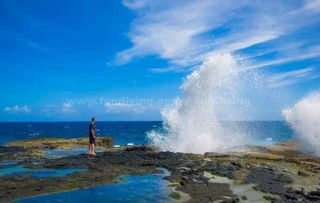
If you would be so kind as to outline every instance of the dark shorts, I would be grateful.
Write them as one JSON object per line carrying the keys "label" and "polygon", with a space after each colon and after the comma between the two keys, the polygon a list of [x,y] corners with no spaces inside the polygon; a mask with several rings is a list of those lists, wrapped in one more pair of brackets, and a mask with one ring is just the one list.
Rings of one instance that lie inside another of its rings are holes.
{"label": "dark shorts", "polygon": [[95,144],[95,138],[91,136],[89,138],[89,143],[91,144]]}

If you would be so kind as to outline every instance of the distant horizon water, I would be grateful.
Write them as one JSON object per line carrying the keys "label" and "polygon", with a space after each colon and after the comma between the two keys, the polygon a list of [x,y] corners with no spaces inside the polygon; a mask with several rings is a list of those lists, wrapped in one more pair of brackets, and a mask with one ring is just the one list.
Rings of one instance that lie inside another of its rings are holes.
{"label": "distant horizon water", "polygon": [[[25,121],[0,121],[0,123],[49,123],[68,122],[90,122],[90,119],[86,120],[59,120],[55,121],[53,120],[43,121],[39,120]],[[285,122],[285,119],[279,120],[272,120],[266,119],[268,120],[219,120],[222,122]],[[163,120],[97,120],[97,122],[163,122]]]}
{"label": "distant horizon water", "polygon": [[[88,129],[89,121],[70,121],[64,122],[60,121],[58,122],[0,122],[0,144],[2,145],[13,141],[37,138],[55,137],[58,138],[67,138],[88,137]],[[133,143],[139,145],[146,145],[151,144],[147,134],[153,130],[159,130],[163,129],[163,121],[98,121],[96,125],[97,129],[97,136],[114,138],[116,145],[126,145],[129,143]],[[266,145],[270,145],[279,142],[293,139],[293,132],[286,122],[282,121],[225,121],[224,123],[228,125],[236,123],[234,124],[245,126],[245,129],[250,129],[250,132],[246,132],[252,136],[256,142],[251,144]]]}

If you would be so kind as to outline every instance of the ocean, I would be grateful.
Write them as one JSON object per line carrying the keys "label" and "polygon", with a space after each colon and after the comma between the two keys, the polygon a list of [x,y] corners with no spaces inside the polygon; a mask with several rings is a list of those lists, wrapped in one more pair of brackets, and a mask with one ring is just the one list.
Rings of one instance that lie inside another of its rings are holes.
{"label": "ocean", "polygon": [[[88,130],[89,122],[0,122],[0,144],[4,144],[15,141],[36,138],[52,137],[63,138],[75,138],[88,136]],[[138,121],[130,122],[120,121],[118,122],[97,122],[96,126],[97,130],[97,136],[106,137],[113,137],[116,145],[125,145],[128,143],[133,143],[139,145],[145,145],[150,144],[146,134],[152,130],[161,129],[162,125],[162,121]],[[266,145],[274,144],[278,142],[290,140],[294,139],[293,132],[285,122],[279,121],[243,121],[241,122],[236,122],[237,125],[242,126],[246,129],[246,133],[251,135],[249,136],[256,141],[251,144]]]}

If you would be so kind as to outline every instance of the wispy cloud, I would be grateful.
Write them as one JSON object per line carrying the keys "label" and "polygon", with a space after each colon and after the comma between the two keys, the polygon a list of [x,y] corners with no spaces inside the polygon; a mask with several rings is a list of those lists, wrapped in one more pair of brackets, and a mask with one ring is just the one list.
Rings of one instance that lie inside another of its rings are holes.
{"label": "wispy cloud", "polygon": [[260,68],[270,66],[274,66],[287,63],[290,62],[299,61],[314,58],[320,57],[320,46],[316,46],[309,50],[306,50],[302,53],[296,54],[292,54],[292,56],[281,57],[279,58],[266,61],[261,61],[249,67],[249,69]]}
{"label": "wispy cloud", "polygon": [[20,42],[29,47],[38,51],[45,52],[48,50],[47,48],[43,46],[36,42],[29,40],[19,38],[15,39],[19,42]]}
{"label": "wispy cloud", "polygon": [[135,0],[124,0],[122,3],[127,7],[131,9],[136,9],[144,7],[150,0],[141,0],[137,1]]}
{"label": "wispy cloud", "polygon": [[22,106],[16,105],[12,106],[8,106],[3,109],[4,112],[9,113],[27,113],[31,112],[31,109],[26,105]]}
{"label": "wispy cloud", "polygon": [[305,12],[320,12],[320,0],[307,0],[303,7],[302,8],[292,12],[294,14]]}
{"label": "wispy cloud", "polygon": [[286,86],[311,80],[315,79],[320,77],[320,73],[315,71],[317,71],[318,70],[314,67],[307,67],[307,68],[291,71],[283,73],[280,73],[270,76],[268,82],[270,87],[274,87],[272,88]]}
{"label": "wispy cloud", "polygon": [[72,103],[66,102],[61,104],[63,105],[62,106],[61,111],[64,112],[74,112],[75,111],[74,106]]}
{"label": "wispy cloud", "polygon": [[113,114],[122,113],[138,113],[136,114],[142,113],[148,109],[147,107],[140,105],[131,104],[121,103],[105,103],[104,105],[106,114],[107,113],[115,113]]}
{"label": "wispy cloud", "polygon": [[[133,22],[128,36],[132,43],[132,47],[118,53],[115,59],[114,64],[121,65],[127,63],[137,57],[143,57],[149,55],[155,55],[168,61],[169,67],[155,68],[151,70],[156,72],[177,71],[180,69],[189,69],[202,63],[202,62],[207,55],[213,52],[233,52],[243,50],[249,47],[260,44],[279,39],[315,22],[319,1],[302,1],[290,4],[285,2],[273,1],[236,1],[232,0],[218,1],[172,1],[166,0],[160,1],[138,0],[124,0],[123,4],[137,14],[137,18]],[[297,56],[304,54],[304,50],[298,48],[295,53],[291,55],[291,58],[287,56],[282,56],[273,61],[263,61],[264,65],[258,62],[256,67],[263,67],[269,64],[284,63],[290,62],[290,60],[297,60]],[[273,51],[281,53],[280,48]],[[281,43],[275,47],[282,47]],[[299,60],[306,59],[301,56]]]}
{"label": "wispy cloud", "polygon": [[[195,37],[200,34],[213,28],[205,18],[213,14],[208,8],[212,3],[212,1],[193,2],[177,6],[166,6],[150,0],[143,8],[134,9],[141,15],[133,24],[133,28],[129,34],[130,38],[133,43],[133,47],[121,52],[117,55],[116,62],[120,64],[127,63],[134,57],[155,54],[161,56],[162,58],[173,59],[182,57],[187,53],[186,51],[191,48],[197,43]],[[128,5],[128,1],[124,1],[124,5]]]}

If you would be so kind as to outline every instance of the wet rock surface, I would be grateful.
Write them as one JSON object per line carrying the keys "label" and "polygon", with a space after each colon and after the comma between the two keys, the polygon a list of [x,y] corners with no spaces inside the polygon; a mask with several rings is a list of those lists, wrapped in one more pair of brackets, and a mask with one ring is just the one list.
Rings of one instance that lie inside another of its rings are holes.
{"label": "wet rock surface", "polygon": [[286,194],[286,190],[285,185],[292,183],[293,183],[293,180],[289,177],[278,173],[271,168],[255,168],[251,170],[249,174],[246,178],[244,182],[247,183],[259,183],[257,184],[259,185],[255,186],[255,189],[265,192],[270,192],[276,194],[284,195]]}
{"label": "wet rock surface", "polygon": [[[56,158],[47,158],[38,152],[40,148],[35,145],[29,146],[22,141],[0,147],[0,162],[11,161],[26,168],[41,169],[63,169],[86,168],[86,171],[72,173],[61,177],[37,178],[28,174],[15,176],[0,176],[0,201],[8,201],[24,197],[81,189],[93,186],[115,183],[116,177],[126,174],[131,175],[140,175],[148,173],[157,173],[159,168],[166,168],[172,173],[164,178],[170,182],[177,192],[173,192],[170,196],[175,199],[181,201],[179,191],[189,195],[188,202],[212,202],[216,201],[227,202],[234,202],[243,201],[250,197],[234,194],[228,183],[211,182],[203,173],[209,173],[234,180],[238,184],[254,184],[253,189],[264,193],[264,201],[275,202],[320,202],[320,175],[318,170],[320,166],[320,161],[319,157],[303,154],[296,151],[296,143],[288,143],[277,146],[262,148],[256,148],[252,151],[223,154],[207,153],[203,155],[167,152],[158,152],[155,148],[146,146],[130,146],[115,149],[106,144],[106,151],[100,153],[96,156],[90,156],[85,154]],[[43,140],[47,149],[71,146],[66,140],[61,142],[51,140]],[[53,146],[50,146],[50,141],[53,141]],[[39,145],[42,151],[44,145]],[[259,149],[263,155],[259,155]]]}
{"label": "wet rock surface", "polygon": [[[16,147],[39,150],[41,149],[45,150],[46,149],[57,149],[55,148],[64,149],[70,149],[74,147],[75,146],[88,146],[88,139],[89,138],[86,137],[82,138],[74,138],[70,139],[58,138],[40,138],[27,140],[23,140],[10,143],[7,144],[7,147]],[[96,140],[96,144],[102,147],[104,147],[108,148],[113,147],[114,141],[112,138],[106,137],[98,137]]]}

